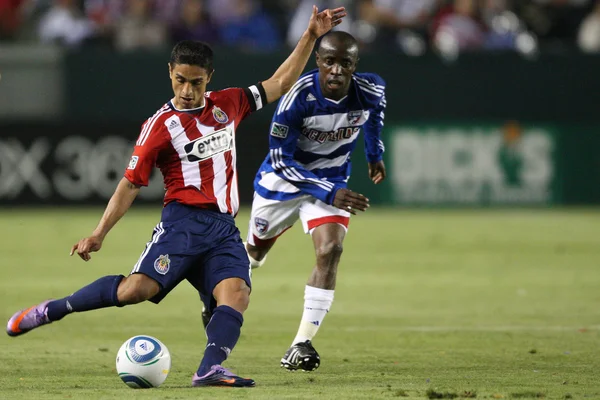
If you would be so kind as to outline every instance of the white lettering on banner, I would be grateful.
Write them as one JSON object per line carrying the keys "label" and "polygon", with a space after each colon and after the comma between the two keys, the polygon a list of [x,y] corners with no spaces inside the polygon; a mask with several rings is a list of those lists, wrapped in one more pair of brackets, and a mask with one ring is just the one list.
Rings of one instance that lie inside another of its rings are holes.
{"label": "white lettering on banner", "polygon": [[535,204],[543,204],[552,201],[552,185],[555,174],[553,160],[554,138],[548,131],[538,128],[524,130],[519,138],[510,142],[505,142],[500,129],[466,128],[436,129],[400,128],[392,133],[393,170],[392,175],[396,201],[400,203],[423,204],[455,203],[462,204],[514,204],[518,203]]}
{"label": "white lettering on banner", "polygon": [[0,197],[12,199],[16,198],[27,186],[37,196],[43,199],[50,197],[52,193],[51,185],[47,178],[41,171],[41,165],[47,157],[50,152],[50,145],[46,139],[41,138],[34,141],[28,149],[15,139],[11,139],[0,141]]}
{"label": "white lettering on banner", "polygon": [[192,162],[205,160],[230,150],[233,148],[233,136],[228,128],[224,128],[201,137],[185,145],[184,148],[187,154],[188,161]]}
{"label": "white lettering on banner", "polygon": [[[96,143],[85,137],[79,136],[71,136],[63,139],[54,147],[44,138],[34,139],[28,150],[16,138],[0,139],[0,199],[16,199],[28,188],[34,195],[43,200],[57,195],[67,200],[76,201],[98,196],[104,199],[109,199],[123,175],[132,151],[132,144],[122,137],[114,136],[105,137]],[[161,173],[154,173],[147,188],[141,190],[140,197],[150,200],[162,198],[164,191]],[[43,169],[41,164],[50,162]]]}

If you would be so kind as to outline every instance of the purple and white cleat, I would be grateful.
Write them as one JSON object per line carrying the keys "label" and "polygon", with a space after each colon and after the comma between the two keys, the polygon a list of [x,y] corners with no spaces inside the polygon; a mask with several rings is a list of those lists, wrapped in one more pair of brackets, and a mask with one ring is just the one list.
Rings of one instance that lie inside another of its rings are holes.
{"label": "purple and white cleat", "polygon": [[242,378],[234,374],[230,371],[220,365],[213,365],[208,373],[202,376],[199,376],[195,373],[192,380],[192,387],[209,386],[243,387],[255,387],[255,381],[251,379]]}
{"label": "purple and white cleat", "polygon": [[10,318],[8,322],[6,331],[9,336],[18,336],[28,332],[40,326],[51,323],[47,315],[47,305],[52,300],[48,300],[24,310],[19,311]]}

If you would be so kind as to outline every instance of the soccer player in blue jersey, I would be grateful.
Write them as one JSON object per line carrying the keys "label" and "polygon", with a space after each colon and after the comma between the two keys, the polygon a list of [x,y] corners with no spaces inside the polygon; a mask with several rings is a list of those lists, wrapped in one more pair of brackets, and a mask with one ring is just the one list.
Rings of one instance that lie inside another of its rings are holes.
{"label": "soccer player in blue jersey", "polygon": [[347,231],[350,215],[367,209],[369,205],[367,197],[346,188],[351,168],[350,157],[362,128],[369,174],[373,183],[378,184],[387,176],[382,156],[385,149],[379,135],[383,125],[385,105],[385,81],[374,73],[355,73],[358,60],[358,46],[356,40],[347,32],[335,31],[323,36],[316,53],[317,69],[302,76],[285,96],[280,99],[270,127],[270,151],[258,172],[254,183],[255,193],[246,248],[253,268],[259,267],[278,237],[300,218],[305,232],[311,234],[316,254],[316,264],[305,288],[304,309],[298,332],[290,347],[281,360],[281,366],[291,370],[302,369],[308,371],[318,368],[321,359],[311,343],[333,302],[338,264],[342,253],[342,244]]}

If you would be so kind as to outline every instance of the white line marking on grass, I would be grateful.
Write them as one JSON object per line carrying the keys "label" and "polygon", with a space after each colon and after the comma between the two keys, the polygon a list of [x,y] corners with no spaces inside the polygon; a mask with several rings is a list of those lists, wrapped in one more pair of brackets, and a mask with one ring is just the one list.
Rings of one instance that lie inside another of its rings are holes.
{"label": "white line marking on grass", "polygon": [[341,330],[350,332],[369,331],[415,332],[503,332],[525,332],[529,331],[542,332],[568,332],[591,331],[600,331],[600,325],[582,326],[577,327],[567,326],[460,326],[399,326],[395,327],[387,326],[354,326],[338,328]]}

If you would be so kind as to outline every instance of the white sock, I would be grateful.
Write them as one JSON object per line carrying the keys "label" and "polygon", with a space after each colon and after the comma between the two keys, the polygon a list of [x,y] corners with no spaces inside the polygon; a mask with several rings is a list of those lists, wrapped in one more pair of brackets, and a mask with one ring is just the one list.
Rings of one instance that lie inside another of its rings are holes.
{"label": "white sock", "polygon": [[307,340],[312,340],[316,334],[331,306],[334,298],[334,290],[322,289],[306,285],[305,289],[304,302],[304,310],[298,331],[292,345],[300,342],[304,342]]}
{"label": "white sock", "polygon": [[[247,255],[250,262],[251,268],[254,269],[258,268],[263,265],[266,260],[267,256],[266,256],[260,261],[259,261],[255,259],[247,252]],[[246,248],[247,242],[243,242],[245,248]]]}

